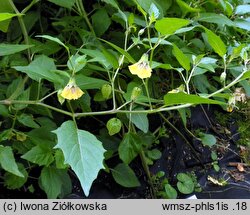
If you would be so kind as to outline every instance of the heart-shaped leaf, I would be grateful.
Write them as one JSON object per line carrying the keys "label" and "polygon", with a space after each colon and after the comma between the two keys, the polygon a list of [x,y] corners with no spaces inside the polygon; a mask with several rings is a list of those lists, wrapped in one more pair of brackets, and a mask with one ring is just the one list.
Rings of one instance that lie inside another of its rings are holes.
{"label": "heart-shaped leaf", "polygon": [[101,142],[92,134],[86,131],[78,129],[73,121],[65,121],[57,130],[53,131],[57,135],[58,143],[54,148],[60,148],[63,152],[65,159],[65,163],[69,164],[79,178],[81,185],[86,196],[88,196],[93,181],[95,180],[100,169],[104,168],[103,163],[105,149],[103,147]]}

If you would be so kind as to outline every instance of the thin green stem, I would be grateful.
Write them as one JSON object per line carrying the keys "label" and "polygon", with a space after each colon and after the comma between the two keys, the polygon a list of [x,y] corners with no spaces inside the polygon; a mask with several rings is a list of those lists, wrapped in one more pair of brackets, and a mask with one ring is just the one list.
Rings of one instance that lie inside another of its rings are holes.
{"label": "thin green stem", "polygon": [[[158,108],[146,110],[121,110],[121,108],[114,109],[110,110],[101,111],[93,112],[75,113],[73,114],[70,112],[45,104],[40,101],[36,101],[16,100],[7,99],[5,100],[0,100],[0,104],[8,105],[17,104],[24,104],[37,105],[42,106],[55,111],[72,117],[73,115],[75,118],[79,117],[95,115],[102,115],[113,114],[122,113],[124,114],[129,113],[133,114],[138,113],[148,113],[146,114],[158,113],[166,111],[177,110],[177,109],[186,108],[192,106],[193,104],[188,103],[174,106],[166,107],[165,105]],[[208,95],[204,98],[209,98],[229,88],[239,82],[240,80],[247,70],[248,69],[244,69],[244,70],[236,79],[226,86],[220,89],[215,92]]]}
{"label": "thin green stem", "polygon": [[92,25],[90,22],[90,21],[83,5],[82,0],[77,0],[78,9],[80,13],[83,17],[84,18],[87,25],[89,29],[94,36],[96,36],[96,34]]}
{"label": "thin green stem", "polygon": [[12,124],[11,129],[12,131],[14,129],[17,117],[17,115],[18,111],[16,109],[15,113]]}
{"label": "thin green stem", "polygon": [[[17,15],[20,26],[24,39],[26,45],[29,45],[29,39],[26,27],[22,17],[23,13],[22,15],[16,7],[12,0],[8,0],[9,2],[9,3]],[[27,49],[28,57],[28,58],[31,63],[31,53],[30,48]]]}
{"label": "thin green stem", "polygon": [[188,78],[185,83],[186,85],[186,89],[188,94],[190,94],[189,84],[193,75],[195,70],[197,66],[198,65],[194,65],[190,73]]}
{"label": "thin green stem", "polygon": [[69,106],[72,113],[72,118],[76,126],[77,126],[76,119],[75,118],[75,114],[71,104],[70,101],[67,101]]}
{"label": "thin green stem", "polygon": [[35,99],[39,100],[41,87],[41,79],[39,79],[37,90],[38,91],[37,94],[37,98]]}
{"label": "thin green stem", "polygon": [[[115,111],[116,107],[116,102],[115,87],[115,81],[119,71],[121,68],[123,64],[125,57],[126,56],[122,55],[119,61],[119,66],[116,70],[111,80],[112,96],[113,104],[113,108]],[[127,49],[128,35],[129,33],[128,26],[125,32],[124,50],[127,51]],[[131,47],[130,45],[129,49]]]}
{"label": "thin green stem", "polygon": [[151,102],[151,99],[149,94],[148,85],[148,80],[147,78],[145,83],[143,79],[142,80],[142,81],[145,87],[147,96],[148,97],[148,101],[150,106],[150,110],[153,110]]}
{"label": "thin green stem", "polygon": [[20,12],[23,14],[24,14],[34,5],[40,1],[41,0],[31,0],[33,1]]}
{"label": "thin green stem", "polygon": [[128,101],[126,102],[116,109],[117,110],[119,110],[126,106],[128,104],[132,102],[133,101]]}
{"label": "thin green stem", "polygon": [[146,160],[147,160],[144,152],[142,148],[139,153],[140,158],[142,163],[143,168],[146,173],[150,187],[152,198],[155,199],[156,197],[156,192],[154,188],[154,186],[150,172],[148,165]]}
{"label": "thin green stem", "polygon": [[13,93],[8,99],[11,100],[13,100],[17,98],[23,90],[23,87],[27,81],[29,77],[26,75],[22,82],[19,83],[16,89]]}
{"label": "thin green stem", "polygon": [[53,92],[45,96],[38,101],[40,102],[44,101],[44,100],[58,92],[59,91],[53,91]]}
{"label": "thin green stem", "polygon": [[132,131],[131,130],[132,120],[132,116],[131,112],[133,107],[133,102],[131,102],[129,110],[130,110],[129,117],[129,123],[128,132]]}
{"label": "thin green stem", "polygon": [[181,132],[161,113],[160,114],[160,115],[165,122],[177,133],[178,133],[178,136],[179,134],[181,138],[188,144],[190,148],[193,152],[197,160],[203,165],[203,164],[197,153],[194,148],[191,144]]}
{"label": "thin green stem", "polygon": [[42,106],[55,111],[72,117],[72,113],[67,111],[62,110],[53,106],[48,105],[43,103],[39,101],[19,100],[13,100],[5,99],[7,100],[2,100],[1,99],[0,104],[8,105],[17,104],[22,104],[35,105]]}
{"label": "thin green stem", "polygon": [[219,93],[223,92],[224,90],[228,89],[240,81],[240,80],[247,70],[244,71],[236,78],[230,83],[222,88],[218,90],[213,93],[210,94],[205,97],[208,98],[209,98],[214,96]]}
{"label": "thin green stem", "polygon": [[148,23],[147,17],[148,16],[144,15],[145,23],[146,21],[147,35],[150,47],[152,49],[151,37],[150,32],[150,28],[149,30],[151,23]]}

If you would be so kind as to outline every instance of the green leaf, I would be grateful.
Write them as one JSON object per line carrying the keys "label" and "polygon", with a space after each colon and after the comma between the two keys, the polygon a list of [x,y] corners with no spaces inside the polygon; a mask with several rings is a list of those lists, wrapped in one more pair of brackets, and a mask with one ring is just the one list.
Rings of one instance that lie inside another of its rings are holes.
{"label": "green leaf", "polygon": [[107,2],[106,3],[111,5],[118,10],[118,12],[121,16],[124,21],[127,22],[127,18],[125,14],[122,10],[120,10],[119,6],[115,0],[102,0],[103,2]]}
{"label": "green leaf", "polygon": [[218,156],[217,156],[216,152],[212,151],[211,154],[211,156],[212,160],[217,161],[218,160]]}
{"label": "green leaf", "polygon": [[65,159],[65,163],[68,163],[79,178],[80,182],[86,196],[89,196],[89,191],[93,182],[97,176],[100,169],[104,168],[103,164],[104,154],[105,151],[103,147],[101,142],[92,134],[86,131],[78,129],[73,121],[66,121],[56,130],[52,132],[56,134],[58,139],[58,143],[54,148],[60,148],[63,152]]}
{"label": "green leaf", "polygon": [[146,12],[148,12],[148,15],[151,16],[152,14],[152,5],[155,5],[155,9],[153,10],[154,14],[154,18],[157,19],[158,17],[162,18],[165,12],[164,10],[165,10],[170,6],[171,2],[167,1],[155,0],[136,0],[137,5],[142,9],[138,8],[140,11],[141,13],[143,8],[144,11],[143,14]]}
{"label": "green leaf", "polygon": [[127,164],[121,163],[120,162],[112,171],[112,175],[114,179],[116,182],[124,187],[132,188],[130,187],[136,187],[140,186],[140,183],[136,176],[134,172]]}
{"label": "green leaf", "polygon": [[241,78],[241,80],[250,79],[250,69],[248,72],[247,70]]}
{"label": "green leaf", "polygon": [[41,174],[39,178],[40,186],[46,193],[48,199],[55,199],[63,192],[63,188],[65,187],[65,183],[67,183],[66,186],[69,186],[67,187],[71,188],[71,180],[68,174],[67,175],[67,170],[63,170],[57,169],[54,167],[44,167],[41,172]]}
{"label": "green leaf", "polygon": [[226,53],[227,52],[225,44],[223,42],[219,36],[218,36],[210,30],[206,28],[204,28],[207,36],[208,42],[216,53],[221,57],[223,57]]}
{"label": "green leaf", "polygon": [[4,105],[0,104],[0,116],[4,116],[5,117],[9,115],[9,113],[8,108]]}
{"label": "green leaf", "polygon": [[10,19],[16,16],[17,16],[17,14],[7,13],[0,13],[0,22],[6,20]]}
{"label": "green leaf", "polygon": [[17,66],[12,68],[14,68],[18,71],[20,71],[27,74],[30,78],[36,81],[40,81],[41,79],[45,79],[54,83],[62,83],[63,81],[60,76],[59,76],[54,72],[56,69],[53,59],[50,58],[44,55],[41,55],[39,56],[27,66]]}
{"label": "green leaf", "polygon": [[106,49],[102,49],[102,52],[106,59],[113,68],[116,69],[119,67],[118,60],[111,51]]}
{"label": "green leaf", "polygon": [[44,146],[41,144],[31,148],[28,152],[21,156],[21,158],[25,159],[31,162],[39,165],[40,166],[49,166],[54,160],[53,153],[51,149],[51,148]]}
{"label": "green leaf", "polygon": [[76,1],[77,0],[47,0],[59,6],[64,7],[70,9],[73,7]]}
{"label": "green leaf", "polygon": [[249,31],[250,31],[250,21],[247,19],[238,19],[234,20],[235,25],[239,28]]}
{"label": "green leaf", "polygon": [[142,144],[140,137],[136,134],[132,133],[126,133],[123,138],[123,139],[120,144],[118,150],[119,156],[122,161],[127,164],[129,164],[138,154]]}
{"label": "green leaf", "polygon": [[177,187],[180,192],[184,194],[189,194],[193,192],[194,190],[194,183],[191,177],[184,173],[178,173],[177,176],[178,181],[177,183]]}
{"label": "green leaf", "polygon": [[183,16],[184,17],[187,13],[191,12],[189,13],[195,13],[200,11],[200,9],[191,7],[186,3],[184,1],[180,0],[176,0],[177,3],[181,9]]}
{"label": "green leaf", "polygon": [[182,93],[184,92],[181,92],[177,93],[169,93],[164,96],[164,101],[167,106],[179,104],[226,104],[220,101],[210,99],[201,97],[197,95],[188,94]]}
{"label": "green leaf", "polygon": [[216,144],[217,141],[214,135],[208,134],[207,134],[200,132],[199,134],[202,144],[207,146],[211,147]]}
{"label": "green leaf", "polygon": [[[11,97],[11,99],[16,99],[24,90],[24,88],[22,84],[23,80],[22,77],[18,77],[18,78],[13,80],[8,86],[7,90],[6,91],[6,97],[9,98]],[[20,92],[15,92],[18,87],[20,90]],[[14,93],[14,97],[13,95]]]}
{"label": "green leaf", "polygon": [[241,44],[238,46],[233,48],[232,53],[230,57],[229,61],[233,61],[232,60],[239,57],[240,56],[241,56],[242,51],[246,46],[246,44]]}
{"label": "green leaf", "polygon": [[155,29],[163,35],[169,35],[173,34],[179,29],[189,24],[190,22],[189,20],[176,18],[162,18],[164,19],[157,20],[155,24]]}
{"label": "green leaf", "polygon": [[[15,137],[15,135],[12,129],[7,129],[3,131],[1,131],[0,136],[0,143],[1,141],[10,140],[14,135]],[[0,147],[1,149],[1,144]]]}
{"label": "green leaf", "polygon": [[10,55],[15,53],[20,52],[29,48],[33,47],[33,45],[26,45],[10,44],[0,44],[0,56]]}
{"label": "green leaf", "polygon": [[220,170],[220,166],[218,164],[214,163],[213,166],[214,170],[217,172],[221,171]]}
{"label": "green leaf", "polygon": [[235,10],[235,14],[240,15],[241,15],[245,14],[250,13],[250,5],[248,4],[244,4],[246,5],[238,5]]}
{"label": "green leaf", "polygon": [[[24,101],[28,101],[30,96],[30,88],[28,88],[19,95],[16,100]],[[19,104],[14,104],[14,106],[16,110],[20,110],[25,108],[29,105],[28,104],[24,103],[23,104],[21,103]]]}
{"label": "green leaf", "polygon": [[67,50],[68,53],[69,51],[69,47],[68,47],[59,39],[58,38],[47,35],[37,35],[36,37],[44,38],[52,41],[57,43],[62,46]]}
{"label": "green leaf", "polygon": [[[11,5],[9,1],[10,0],[1,0],[0,14],[1,13],[10,13],[14,12],[14,10]],[[9,25],[11,21],[11,19],[7,19],[9,20],[1,21],[0,24],[0,30],[5,33],[7,33]]]}
{"label": "green leaf", "polygon": [[77,54],[72,56],[71,56],[68,61],[67,64],[67,65],[70,70],[75,72],[75,73],[79,71],[83,68],[84,68],[87,62],[86,57],[86,55],[83,55],[81,56]]}
{"label": "green leaf", "polygon": [[186,69],[185,70],[189,71],[190,69],[190,61],[188,57],[174,44],[172,44],[173,46],[173,54],[176,58],[182,67]]}
{"label": "green leaf", "polygon": [[111,24],[111,21],[106,10],[102,8],[102,9],[97,10],[92,16],[91,18],[92,18],[93,27],[95,32],[98,37],[102,36],[108,29]]}
{"label": "green leaf", "polygon": [[106,126],[108,130],[110,136],[114,135],[115,134],[120,132],[122,126],[122,122],[117,118],[112,118],[107,122]]}
{"label": "green leaf", "polygon": [[232,21],[224,15],[220,14],[212,13],[200,13],[198,19],[197,17],[197,21],[212,23],[215,23],[219,25],[235,26],[234,22]]}
{"label": "green leaf", "polygon": [[24,177],[20,177],[9,172],[6,172],[4,175],[4,186],[5,186],[9,189],[18,189],[22,187],[27,181],[28,177],[28,173],[22,163],[17,163],[19,171],[23,174]]}
{"label": "green leaf", "polygon": [[13,152],[11,147],[7,146],[0,145],[0,162],[1,166],[4,170],[13,174],[20,177],[24,177],[24,175],[19,170],[14,157]]}
{"label": "green leaf", "polygon": [[[134,113],[133,115],[132,113],[131,121],[136,127],[145,133],[147,133],[149,128],[149,122],[147,116],[147,114],[145,113]],[[129,114],[127,114],[128,119],[129,118]],[[138,109],[133,109],[136,110],[141,110],[137,108]]]}
{"label": "green leaf", "polygon": [[107,81],[100,79],[89,77],[81,74],[77,74],[75,80],[76,78],[76,82],[79,88],[83,89],[81,90],[94,89],[100,89],[103,85],[108,83]]}
{"label": "green leaf", "polygon": [[63,153],[59,148],[58,151],[57,149],[54,156],[55,158],[56,168],[59,169],[64,169],[70,167],[66,164],[65,163],[65,159]]}
{"label": "green leaf", "polygon": [[119,9],[119,7],[116,1],[114,0],[101,0],[104,2],[113,6],[114,8]]}
{"label": "green leaf", "polygon": [[134,63],[136,62],[129,53],[124,50],[116,45],[108,41],[101,39],[100,40],[106,43],[112,47],[116,50],[121,54],[125,56],[129,61],[130,63]]}
{"label": "green leaf", "polygon": [[168,199],[176,199],[177,197],[177,190],[176,192],[175,188],[174,188],[169,184],[167,184],[163,187],[165,188],[165,192],[166,194]]}
{"label": "green leaf", "polygon": [[210,84],[209,80],[208,80],[206,75],[202,74],[201,75],[197,75],[193,77],[193,81],[194,85],[197,89],[199,91],[203,93],[208,93],[210,91],[214,91],[218,90],[214,86]]}
{"label": "green leaf", "polygon": [[184,126],[186,127],[187,123],[187,117],[190,111],[190,109],[186,108],[180,108],[182,109],[177,109],[179,113],[182,120]]}
{"label": "green leaf", "polygon": [[33,116],[31,114],[27,114],[23,113],[24,114],[19,115],[17,118],[18,121],[24,125],[31,128],[38,128],[40,127],[34,120]]}
{"label": "green leaf", "polygon": [[162,155],[161,151],[157,149],[152,149],[154,150],[149,150],[147,151],[147,155],[150,159],[155,160],[156,160],[160,159]]}
{"label": "green leaf", "polygon": [[148,12],[150,19],[154,20],[155,19],[159,18],[160,14],[160,12],[157,6],[153,3],[151,3],[150,7],[148,11]]}
{"label": "green leaf", "polygon": [[[109,61],[106,57],[105,53],[101,52],[103,51],[97,50],[85,49],[81,49],[80,51],[85,54],[93,58],[89,60],[88,61],[88,67],[90,62],[97,62],[106,68],[110,68],[112,64]],[[93,65],[90,66],[93,67]],[[107,70],[102,70],[105,71]],[[92,69],[91,67],[90,69]]]}

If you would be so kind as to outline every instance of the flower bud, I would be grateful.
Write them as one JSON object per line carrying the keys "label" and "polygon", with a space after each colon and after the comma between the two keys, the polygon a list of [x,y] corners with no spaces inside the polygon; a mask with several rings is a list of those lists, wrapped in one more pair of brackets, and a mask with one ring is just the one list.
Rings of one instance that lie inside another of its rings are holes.
{"label": "flower bud", "polygon": [[103,98],[107,100],[110,96],[112,92],[112,87],[108,84],[104,84],[101,89],[101,91]]}
{"label": "flower bud", "polygon": [[144,29],[140,29],[138,33],[138,36],[140,36],[144,33],[145,29],[143,28]]}
{"label": "flower bud", "polygon": [[225,82],[226,78],[226,72],[222,72],[224,73],[221,73],[220,78],[221,83]]}
{"label": "flower bud", "polygon": [[231,95],[228,100],[228,104],[227,109],[228,112],[232,112],[235,107],[236,107],[236,103],[235,96],[233,95]]}
{"label": "flower bud", "polygon": [[141,94],[141,90],[142,92],[141,88],[137,87],[134,87],[132,91],[131,98],[131,100],[135,101]]}

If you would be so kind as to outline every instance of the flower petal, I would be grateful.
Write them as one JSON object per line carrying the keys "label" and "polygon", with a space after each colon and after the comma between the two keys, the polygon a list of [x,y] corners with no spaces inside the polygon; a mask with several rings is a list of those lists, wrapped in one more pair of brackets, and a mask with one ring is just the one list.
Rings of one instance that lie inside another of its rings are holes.
{"label": "flower petal", "polygon": [[138,62],[128,67],[131,73],[131,74],[136,75],[137,75],[140,69],[139,64]]}
{"label": "flower petal", "polygon": [[139,78],[143,79],[151,77],[151,73],[152,71],[150,67],[148,68],[144,68],[140,70],[141,71],[137,73],[139,74],[137,74]]}
{"label": "flower petal", "polygon": [[76,86],[71,86],[73,87],[66,86],[63,90],[61,94],[62,97],[66,99],[70,100],[74,99],[75,100],[81,97],[84,93],[80,88]]}
{"label": "flower petal", "polygon": [[136,75],[140,78],[142,79],[151,77],[151,74],[152,70],[149,65],[148,62],[142,62],[140,61],[136,63],[132,65],[131,65],[128,67],[131,73],[131,74]]}

